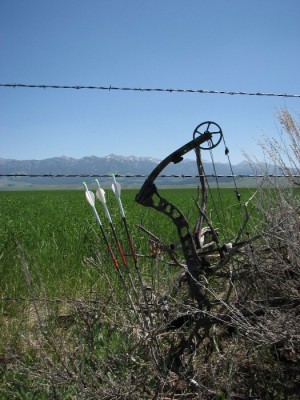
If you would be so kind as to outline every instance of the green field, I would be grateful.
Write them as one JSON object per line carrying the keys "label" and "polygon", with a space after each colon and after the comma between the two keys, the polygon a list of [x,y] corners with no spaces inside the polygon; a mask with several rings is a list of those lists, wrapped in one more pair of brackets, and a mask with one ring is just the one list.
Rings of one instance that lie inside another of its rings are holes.
{"label": "green field", "polygon": [[[90,290],[97,290],[102,270],[88,267],[87,259],[97,259],[100,253],[103,258],[102,268],[111,269],[114,276],[113,268],[91,209],[85,200],[84,191],[24,191],[20,192],[0,192],[0,240],[1,280],[0,285],[2,297],[13,297],[24,296],[28,290],[16,244],[21,248],[35,283],[40,286],[46,296],[54,297],[82,295]],[[141,224],[166,243],[178,241],[177,234],[171,222],[167,217],[137,204],[134,199],[137,190],[124,190],[122,194],[123,202],[131,232],[137,253],[149,254],[148,239],[141,231],[136,228],[136,224]],[[208,206],[208,213],[218,227],[218,224],[231,240],[237,232],[241,213],[234,191],[230,189],[222,189],[220,195],[212,189],[214,200]],[[197,212],[193,199],[198,195],[195,189],[165,189],[160,193],[175,204],[184,212],[192,227],[196,220]],[[107,202],[123,246],[126,248],[127,243],[116,200],[112,192],[107,189]],[[97,208],[106,232],[110,235],[109,226],[100,203],[98,203]],[[245,200],[251,195],[251,191],[244,189],[241,193]],[[148,261],[141,260],[142,264]]]}

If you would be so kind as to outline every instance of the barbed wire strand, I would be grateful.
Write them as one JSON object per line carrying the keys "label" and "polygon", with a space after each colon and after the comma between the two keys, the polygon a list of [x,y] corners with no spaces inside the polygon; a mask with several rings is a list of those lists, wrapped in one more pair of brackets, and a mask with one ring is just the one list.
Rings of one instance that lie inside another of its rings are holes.
{"label": "barbed wire strand", "polygon": [[57,89],[80,90],[84,89],[89,90],[116,91],[123,91],[146,92],[157,92],[180,93],[186,93],[209,94],[219,94],[234,95],[257,96],[279,97],[290,98],[300,98],[300,94],[278,93],[251,92],[239,91],[208,90],[204,89],[197,89],[155,88],[144,88],[126,87],[104,86],[91,86],[75,85],[71,86],[67,85],[58,85],[36,84],[7,83],[3,84],[0,84],[0,87],[13,88],[27,88],[50,89]]}
{"label": "barbed wire strand", "polygon": [[[300,175],[294,175],[272,174],[234,174],[224,175],[214,174],[196,175],[174,174],[169,175],[159,175],[158,178],[198,178],[202,177],[213,178],[263,178],[267,177],[282,178],[287,178],[291,177],[296,178],[300,178]],[[104,175],[96,174],[40,174],[31,174],[15,173],[10,174],[0,174],[0,178],[3,177],[14,177],[16,178],[21,177],[40,178],[38,177],[47,178],[110,178],[113,176],[110,174],[102,174]],[[140,174],[130,175],[114,174],[116,178],[146,178],[149,176]]]}

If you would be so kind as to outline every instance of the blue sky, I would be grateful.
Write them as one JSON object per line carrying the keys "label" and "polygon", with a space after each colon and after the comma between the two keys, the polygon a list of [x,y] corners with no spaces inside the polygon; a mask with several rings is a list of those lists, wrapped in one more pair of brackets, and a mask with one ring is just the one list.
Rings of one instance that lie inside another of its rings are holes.
{"label": "blue sky", "polygon": [[[294,0],[88,0],[0,0],[0,83],[67,85],[192,89],[300,94],[299,72],[300,68],[300,0]],[[90,155],[105,156],[111,153],[124,155],[147,156],[161,159],[191,139],[194,128],[203,121],[212,120],[221,125],[233,164],[244,160],[243,151],[261,156],[257,142],[262,135],[275,136],[279,133],[275,113],[285,106],[293,113],[299,113],[300,99],[270,97],[217,95],[212,94],[102,91],[6,88],[0,90],[0,158],[29,159],[40,159],[64,155],[79,158]],[[224,148],[219,147],[215,153],[215,159],[222,161]]]}

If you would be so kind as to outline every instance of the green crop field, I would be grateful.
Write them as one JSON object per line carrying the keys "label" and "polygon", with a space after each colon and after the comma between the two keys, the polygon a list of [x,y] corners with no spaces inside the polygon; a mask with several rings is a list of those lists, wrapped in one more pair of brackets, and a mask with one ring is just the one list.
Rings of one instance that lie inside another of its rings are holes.
{"label": "green crop field", "polygon": [[[20,192],[0,192],[0,248],[1,278],[0,285],[2,297],[12,297],[25,296],[28,290],[27,284],[22,269],[17,248],[21,248],[33,279],[45,296],[53,297],[82,295],[91,290],[97,290],[97,285],[101,285],[101,270],[88,267],[86,260],[99,258],[99,251],[102,258],[102,268],[113,269],[91,209],[85,200],[84,191],[24,191]],[[140,224],[160,238],[166,243],[178,241],[177,234],[171,222],[166,216],[139,205],[134,200],[136,190],[123,190],[122,195],[125,211],[137,253],[149,254],[148,238],[135,225]],[[209,201],[208,210],[210,217],[229,239],[233,239],[239,227],[243,213],[232,189],[222,189],[220,195],[216,190],[212,190],[214,200]],[[197,196],[197,191],[192,189],[165,189],[160,193],[179,207],[187,217],[192,229],[197,217],[197,210],[193,201]],[[107,190],[107,202],[117,231],[125,248],[127,243],[116,200],[112,192]],[[97,208],[103,224],[111,240],[109,226],[100,203],[98,203]],[[245,202],[250,196],[252,191],[243,189],[241,193]]]}

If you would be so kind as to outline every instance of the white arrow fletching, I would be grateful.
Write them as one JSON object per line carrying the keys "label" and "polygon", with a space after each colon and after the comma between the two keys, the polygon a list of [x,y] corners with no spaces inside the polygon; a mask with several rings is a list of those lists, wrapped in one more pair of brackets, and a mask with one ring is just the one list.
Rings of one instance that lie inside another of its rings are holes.
{"label": "white arrow fletching", "polygon": [[96,195],[98,199],[99,199],[102,204],[106,204],[105,191],[100,187],[99,187],[96,192]]}
{"label": "white arrow fletching", "polygon": [[121,214],[123,218],[125,218],[125,214],[121,199],[121,186],[116,180],[114,174],[113,176],[112,191],[113,191],[118,201]]}
{"label": "white arrow fletching", "polygon": [[90,205],[91,207],[95,207],[95,197],[94,193],[88,190],[87,189],[85,193],[86,199]]}
{"label": "white arrow fletching", "polygon": [[112,223],[112,220],[107,206],[106,203],[105,191],[101,188],[99,183],[97,179],[96,182],[97,182],[99,187],[96,192],[96,195],[99,200],[104,206],[106,215],[110,223]]}
{"label": "white arrow fletching", "polygon": [[115,177],[113,177],[114,181],[112,184],[112,189],[114,193],[117,196],[115,197],[120,197],[121,195],[121,186],[115,179]]}

